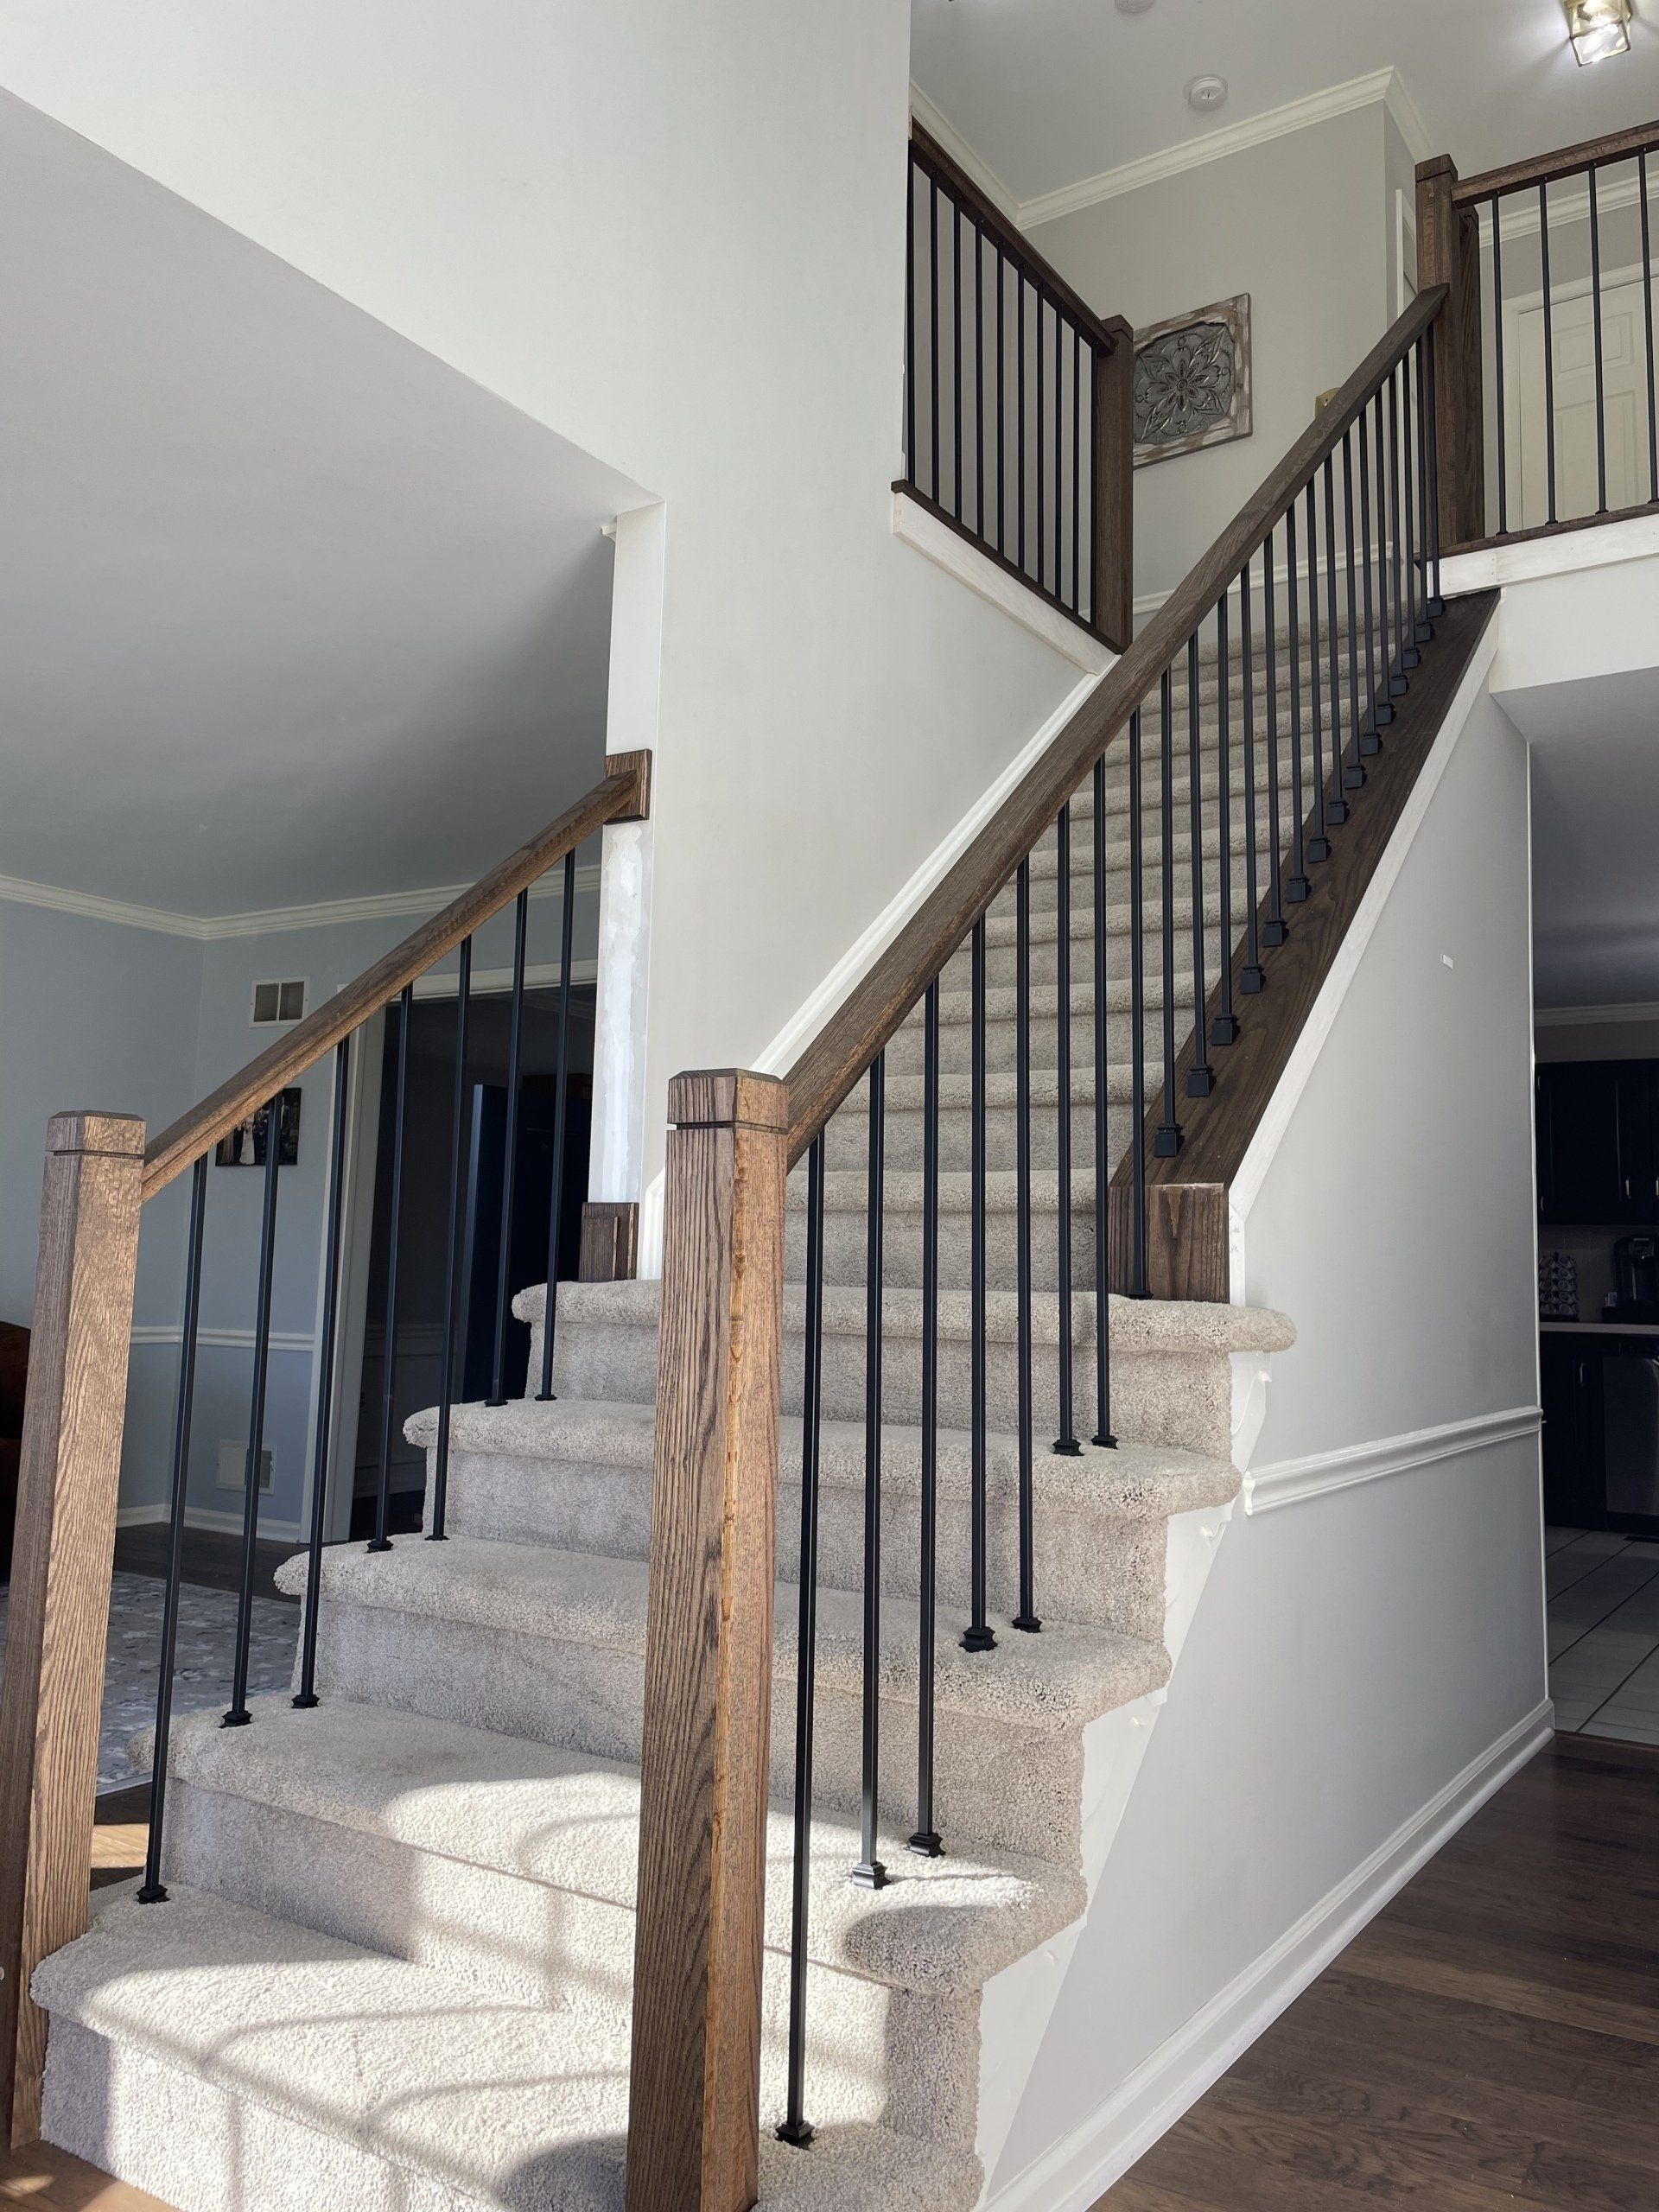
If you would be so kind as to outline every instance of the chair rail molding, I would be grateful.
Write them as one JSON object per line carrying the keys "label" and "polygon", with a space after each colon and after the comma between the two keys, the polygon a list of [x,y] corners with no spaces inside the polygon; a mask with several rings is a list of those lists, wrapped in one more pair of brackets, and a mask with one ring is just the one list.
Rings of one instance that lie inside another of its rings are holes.
{"label": "chair rail molding", "polygon": [[1459,1458],[1507,1442],[1538,1434],[1543,1416],[1538,1405],[1526,1405],[1465,1417],[1418,1430],[1262,1465],[1244,1473],[1243,1509],[1250,1517]]}

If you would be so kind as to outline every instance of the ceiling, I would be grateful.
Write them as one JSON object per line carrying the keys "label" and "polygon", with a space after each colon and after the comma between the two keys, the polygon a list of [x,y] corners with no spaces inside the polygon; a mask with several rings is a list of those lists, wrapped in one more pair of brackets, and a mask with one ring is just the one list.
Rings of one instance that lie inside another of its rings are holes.
{"label": "ceiling", "polygon": [[1650,1004],[1659,996],[1659,865],[1656,865],[1656,823],[1659,823],[1659,670],[1644,670],[1506,693],[1501,702],[1532,747],[1535,994],[1541,1007]]}
{"label": "ceiling", "polygon": [[639,489],[263,250],[24,104],[0,93],[0,284],[6,331],[0,365],[0,663],[6,674],[0,729],[0,874],[201,917],[470,880],[596,779],[603,754],[612,556],[601,524],[644,497]]}
{"label": "ceiling", "polygon": [[[1108,0],[912,0],[912,78],[1019,202],[1062,188],[1391,65],[1398,69],[1435,149],[1448,151],[1465,174],[1642,121],[1659,113],[1659,0],[1637,0],[1631,54],[1581,70],[1567,46],[1561,0],[1154,0],[1146,14],[1124,16]],[[1198,73],[1220,73],[1230,88],[1224,106],[1203,117],[1186,106],[1183,87]]]}

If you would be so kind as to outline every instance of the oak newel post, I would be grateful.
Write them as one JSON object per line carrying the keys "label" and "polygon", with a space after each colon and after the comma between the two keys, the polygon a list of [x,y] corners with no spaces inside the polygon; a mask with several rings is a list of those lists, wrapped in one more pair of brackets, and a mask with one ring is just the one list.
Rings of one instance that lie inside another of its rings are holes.
{"label": "oak newel post", "polygon": [[145,1125],[133,1117],[90,1113],[57,1115],[49,1125],[0,1714],[0,2063],[10,2142],[20,2145],[38,2137],[47,2021],[28,1996],[28,1980],[39,1961],[86,1929],[107,1622],[141,1199]]}
{"label": "oak newel post", "polygon": [[1481,274],[1478,219],[1473,207],[1456,205],[1453,194],[1459,175],[1451,159],[1442,155],[1417,166],[1417,289],[1446,285],[1448,296],[1433,327],[1440,535],[1442,550],[1479,540],[1485,535],[1484,460],[1480,323]]}
{"label": "oak newel post", "polygon": [[1133,628],[1133,582],[1134,331],[1125,318],[1116,317],[1105,326],[1116,341],[1112,353],[1096,352],[1094,365],[1093,454],[1094,568],[1090,617],[1094,625],[1120,652],[1129,644]]}
{"label": "oak newel post", "polygon": [[659,1375],[652,1535],[626,2200],[629,2212],[749,2212],[757,2191],[760,2006],[788,1110],[785,1085],[772,1077],[729,1071],[681,1075],[670,1086]]}

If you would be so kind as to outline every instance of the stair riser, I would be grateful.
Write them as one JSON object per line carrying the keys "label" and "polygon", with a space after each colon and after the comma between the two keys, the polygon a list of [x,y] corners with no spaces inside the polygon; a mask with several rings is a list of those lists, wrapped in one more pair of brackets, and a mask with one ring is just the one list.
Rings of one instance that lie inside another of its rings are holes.
{"label": "stair riser", "polygon": [[[1073,1014],[1087,1013],[1095,1003],[1092,939],[1074,935],[1069,944]],[[1028,954],[1031,981],[1034,988],[1053,991],[1058,984],[1059,950],[1053,938],[1037,939],[1034,935]],[[1121,935],[1108,943],[1108,1006],[1127,1006],[1129,950],[1127,940]],[[1013,988],[1017,982],[1017,947],[1011,944],[987,946],[987,983],[990,988]],[[970,991],[972,987],[971,950],[965,949],[953,957],[940,977],[943,991]],[[1143,938],[1148,977],[1159,972],[1162,916],[1154,909],[1149,913]],[[1189,966],[1192,936],[1190,901],[1182,900],[1175,917],[1178,957],[1183,966]],[[1213,982],[1217,974],[1222,940],[1218,930],[1205,930],[1206,978]],[[1235,906],[1235,943],[1242,945],[1245,930],[1242,896]]]}
{"label": "stair riser", "polygon": [[[1231,1366],[1227,1352],[1189,1350],[1176,1353],[1117,1349],[1112,1357],[1111,1401],[1114,1431],[1122,1438],[1189,1448],[1218,1459],[1230,1457]],[[556,1344],[556,1389],[564,1395],[641,1405],[655,1402],[658,1343],[657,1330],[592,1324],[573,1318],[561,1325]],[[865,1412],[863,1338],[824,1336],[822,1411],[827,1419],[861,1420]],[[921,1348],[918,1338],[890,1332],[884,1338],[882,1408],[885,1421],[917,1426],[921,1417]],[[970,1348],[962,1340],[944,1339],[938,1348],[938,1415],[942,1426],[967,1428],[972,1419]],[[986,1348],[987,1421],[991,1430],[1011,1434],[1018,1427],[1018,1362],[1014,1345],[993,1340]],[[1033,1348],[1033,1433],[1046,1440],[1057,1433],[1058,1355],[1052,1344]],[[1077,1300],[1077,1326],[1083,1333],[1075,1351],[1074,1402],[1080,1427],[1094,1405],[1095,1362],[1089,1322],[1092,1302],[1081,1294]],[[801,1413],[802,1342],[798,1325],[785,1329],[782,1379],[782,1411]],[[540,1349],[538,1327],[532,1332],[532,1370]]]}
{"label": "stair riser", "polygon": [[[824,1281],[834,1287],[862,1286],[868,1276],[867,1219],[861,1211],[836,1211],[825,1215]],[[883,1279],[893,1288],[919,1288],[922,1284],[921,1219],[919,1212],[896,1213],[889,1209],[883,1224]],[[986,1242],[987,1287],[1013,1291],[1018,1287],[1018,1241],[1015,1215],[1001,1211],[988,1218]],[[969,1215],[942,1211],[938,1225],[940,1277],[944,1281],[966,1287],[970,1279],[972,1226]],[[1033,1211],[1031,1229],[1032,1283],[1034,1292],[1053,1294],[1058,1290],[1058,1218],[1051,1203],[1047,1211]],[[1071,1261],[1073,1286],[1093,1286],[1096,1244],[1093,1211],[1073,1211],[1071,1230]],[[785,1271],[790,1281],[805,1280],[806,1223],[804,1212],[791,1210],[785,1223]]]}
{"label": "stair riser", "polygon": [[[925,1064],[925,1039],[919,1027],[906,1027],[896,1033],[887,1047],[886,1069],[890,1075],[921,1075]],[[1014,1072],[1017,1065],[1018,1029],[1015,1020],[986,1022],[986,1070],[994,1074]],[[940,1068],[944,1074],[967,1073],[972,1069],[972,1024],[954,1022],[940,1026]],[[1052,1012],[1045,1019],[1033,1013],[1030,1028],[1032,1066],[1052,1070],[1058,1065]],[[1095,1047],[1093,1019],[1074,1012],[1070,1029],[1070,1047],[1074,1068],[1091,1065]],[[1134,1034],[1128,1013],[1109,1014],[1105,1030],[1108,1060],[1128,1058]],[[1149,1003],[1142,1032],[1148,1069],[1161,1065],[1161,1006]],[[1176,1050],[1192,1027],[1191,978],[1176,976]]]}
{"label": "stair riser", "polygon": [[[650,1472],[469,1452],[451,1455],[446,1524],[454,1535],[644,1560],[649,1556]],[[1036,1440],[1038,1504],[1033,1521],[1040,1607],[1055,1618],[1104,1626],[1152,1641],[1162,1639],[1166,1521],[1141,1521],[1061,1509],[1041,1497],[1043,1468],[1052,1439]],[[856,1592],[865,1584],[862,1491],[823,1484],[819,1495],[819,1586]],[[881,1586],[889,1596],[919,1597],[920,1510],[917,1497],[887,1490],[883,1494]],[[969,1506],[967,1498],[945,1497],[938,1502],[936,1556],[938,1602],[966,1611],[971,1608]],[[1017,1507],[1013,1494],[999,1488],[988,1501],[988,1603],[993,1614],[1011,1618],[1019,1606]],[[799,1577],[801,1493],[797,1468],[786,1461],[780,1471],[777,1510],[779,1578],[794,1583]]]}
{"label": "stair riser", "polygon": [[[919,1111],[895,1111],[890,1103],[884,1122],[884,1154],[889,1171],[919,1172],[923,1166],[924,1122]],[[863,1171],[868,1159],[868,1116],[840,1114],[829,1124],[826,1160],[831,1172]],[[967,1173],[972,1167],[972,1116],[969,1109],[944,1107],[939,1114],[940,1166],[944,1173]],[[1012,1173],[1017,1163],[1018,1117],[1013,1109],[988,1107],[985,1117],[988,1170]],[[1031,1116],[1033,1168],[1052,1174],[1058,1166],[1058,1109],[1052,1103],[1033,1104]],[[1096,1116],[1090,1105],[1074,1102],[1071,1120],[1073,1168],[1092,1166]],[[1134,1122],[1126,1104],[1111,1108],[1108,1116],[1108,1157],[1116,1160],[1128,1147]]]}
{"label": "stair riser", "polygon": [[[644,1690],[644,1656],[363,1605],[335,1592],[326,1595],[319,1613],[319,1678],[327,1694],[452,1720],[603,1758],[639,1763]],[[1026,1853],[1075,1866],[1079,1847],[1081,1746],[1078,1734],[1020,1726],[980,1714],[941,1712],[938,1717],[937,1787],[939,1829],[963,1844]],[[826,1809],[855,1820],[861,1799],[861,1700],[821,1680],[816,1700],[814,1799]],[[904,1834],[914,1826],[917,1709],[912,1702],[882,1699],[880,1816]],[[792,1789],[795,1705],[792,1668],[774,1669],[771,1776],[774,1797]]]}
{"label": "stair riser", "polygon": [[[632,1909],[419,1849],[395,1840],[175,1780],[168,1798],[167,1877],[359,1945],[455,1976],[493,1994],[557,2010],[577,1986],[630,2003],[636,1921]],[[978,2004],[974,1995],[924,1996],[815,1963],[808,1967],[807,2054],[815,2120],[882,2121],[905,2133],[970,2149]],[[782,2117],[787,2068],[788,1955],[772,1948],[764,1961],[762,2111]],[[874,2053],[888,2053],[887,2081],[871,2075]]]}

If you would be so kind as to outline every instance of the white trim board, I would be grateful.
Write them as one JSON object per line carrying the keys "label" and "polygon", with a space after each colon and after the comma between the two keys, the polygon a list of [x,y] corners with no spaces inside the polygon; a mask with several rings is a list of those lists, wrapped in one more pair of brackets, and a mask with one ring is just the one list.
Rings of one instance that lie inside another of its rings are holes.
{"label": "white trim board", "polygon": [[[0,875],[0,899],[73,914],[112,924],[206,942],[330,926],[373,919],[426,917],[436,913],[471,887],[469,883],[375,894],[216,916],[194,916],[11,876]],[[563,887],[556,863],[530,888],[533,899],[561,895]],[[598,864],[581,864],[575,872],[578,893],[597,893],[600,878]]]}
{"label": "white trim board", "polygon": [[893,531],[895,537],[927,557],[1047,645],[1073,665],[1096,677],[1115,664],[1118,655],[956,531],[903,490],[893,491]]}
{"label": "white trim board", "polygon": [[1440,568],[1441,593],[1448,598],[1522,582],[1606,567],[1648,557],[1659,551],[1659,515],[1650,513],[1616,518],[1548,536],[1495,544],[1444,556]]}
{"label": "white trim board", "polygon": [[1536,1405],[1513,1408],[1253,1468],[1243,1478],[1245,1514],[1254,1516],[1418,1469],[1539,1433],[1542,1411]]}
{"label": "white trim board", "polygon": [[982,2212],[1089,2212],[1097,2200],[1205,2092],[1472,1815],[1548,1742],[1554,1732],[1554,1707],[1547,1698],[1483,1751],[1129,2075],[1097,2110],[1014,2180],[982,2198]]}

